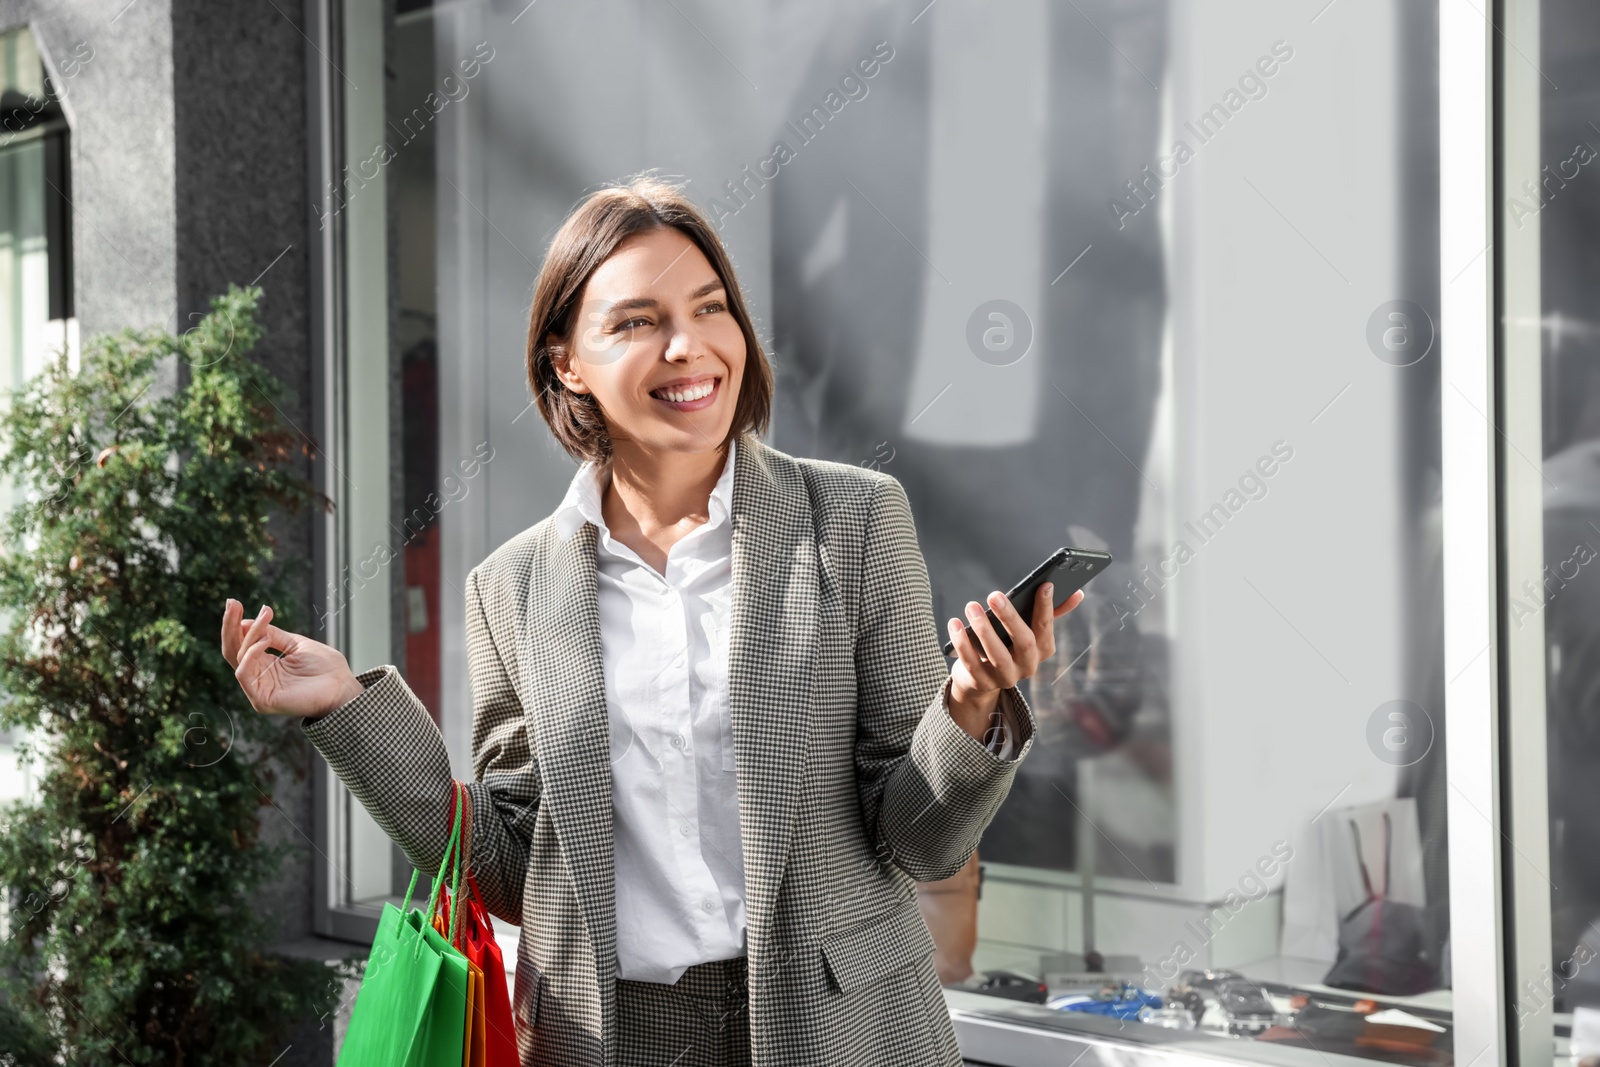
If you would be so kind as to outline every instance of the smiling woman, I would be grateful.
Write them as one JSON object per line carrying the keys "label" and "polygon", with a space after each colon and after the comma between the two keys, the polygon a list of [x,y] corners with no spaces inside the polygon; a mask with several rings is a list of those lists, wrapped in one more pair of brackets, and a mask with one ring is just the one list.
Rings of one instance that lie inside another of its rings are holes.
{"label": "smiling woman", "polygon": [[[557,510],[504,544],[466,576],[465,614],[473,706],[468,850],[487,907],[520,927],[514,1002],[523,1064],[959,1064],[961,1060],[912,883],[946,878],[965,867],[1033,741],[1035,717],[1017,686],[1055,652],[1055,620],[1079,604],[1078,593],[1056,608],[1045,584],[1027,622],[998,589],[987,602],[1014,641],[1008,648],[977,601],[948,623],[958,662],[946,666],[907,494],[895,477],[842,463],[791,457],[756,438],[769,420],[773,378],[727,256],[705,217],[672,186],[647,177],[588,197],[557,231],[536,284],[528,338],[528,382],[555,437],[582,464]],[[229,600],[223,620],[222,648],[258,711],[303,716],[307,738],[418,869],[439,871],[455,787],[441,730],[392,665],[354,675],[338,651],[271,626],[269,607],[251,621]]]}
{"label": "smiling woman", "polygon": [[[673,185],[644,177],[623,187],[605,190],[585,201],[553,241],[535,291],[528,336],[528,377],[542,415],[564,448],[573,455],[602,462],[611,458],[615,433],[636,432],[640,445],[652,450],[721,446],[707,428],[727,421],[730,404],[733,433],[765,431],[772,407],[773,376],[725,249],[698,209]],[[689,421],[669,415],[667,411],[707,413]],[[709,395],[699,395],[708,380],[713,386]]]}

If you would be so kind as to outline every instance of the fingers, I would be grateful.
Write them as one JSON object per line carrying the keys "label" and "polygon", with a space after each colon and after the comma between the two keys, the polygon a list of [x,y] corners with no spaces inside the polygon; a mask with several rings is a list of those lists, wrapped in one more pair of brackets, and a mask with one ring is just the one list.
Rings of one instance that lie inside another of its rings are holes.
{"label": "fingers", "polygon": [[239,623],[243,605],[229,597],[225,603],[225,607],[221,631],[221,646],[223,655],[230,666],[237,668],[239,659],[238,646],[242,635]]}
{"label": "fingers", "polygon": [[1012,683],[1005,680],[1008,671],[1014,669],[1012,650],[1008,649],[989,620],[983,606],[976,602],[969,602],[966,609],[969,638],[975,635],[978,648],[988,660],[987,677],[1002,688]]}
{"label": "fingers", "polygon": [[957,659],[965,667],[973,680],[994,687],[990,674],[990,665],[981,658],[981,653],[970,631],[962,625],[959,619],[953,618],[949,620],[948,629]]}
{"label": "fingers", "polygon": [[240,663],[242,664],[245,657],[256,644],[264,644],[271,628],[272,609],[268,605],[263,605],[258,614],[245,628],[240,643]]}
{"label": "fingers", "polygon": [[1085,595],[1084,591],[1080,589],[1076,592],[1058,607],[1054,609],[1054,617],[1058,618],[1070,612],[1082,603]]}
{"label": "fingers", "polygon": [[1045,583],[1039,590],[1035,600],[1032,629],[1041,661],[1051,658],[1055,651],[1053,604],[1053,583]]}
{"label": "fingers", "polygon": [[989,605],[1012,641],[1008,654],[1018,671],[1017,678],[1029,676],[1037,662],[1037,643],[1036,636],[1031,626],[1005,594],[995,591],[988,596]]}
{"label": "fingers", "polygon": [[[225,660],[236,669],[246,648],[246,639],[260,618],[247,620],[243,618],[243,604],[229,597],[226,601],[221,631],[221,647]],[[287,653],[293,649],[297,640],[295,635],[274,626],[267,625],[259,631],[271,647]],[[271,619],[270,609],[264,606],[262,610],[268,613],[267,618]]]}
{"label": "fingers", "polygon": [[[298,635],[273,625],[267,625],[264,630],[264,643],[270,648],[286,654],[292,653],[302,639]],[[235,631],[242,645],[243,637],[255,620],[240,619],[236,624]]]}
{"label": "fingers", "polygon": [[267,650],[267,643],[258,641],[243,653],[235,670],[236,678],[256,711],[269,714],[270,710],[258,699],[259,695],[257,683],[261,675],[276,663],[276,657],[272,657]]}
{"label": "fingers", "polygon": [[975,680],[982,680],[995,688],[1005,688],[1033,675],[1042,661],[1055,655],[1054,618],[1071,610],[1082,600],[1082,591],[1077,591],[1057,610],[1053,605],[1053,583],[1046,583],[1036,594],[1031,608],[1032,620],[1028,622],[1004,594],[995,590],[987,598],[990,609],[1012,639],[1009,649],[979,603],[972,602],[967,605],[967,626],[963,627],[953,618],[948,629],[955,653]]}

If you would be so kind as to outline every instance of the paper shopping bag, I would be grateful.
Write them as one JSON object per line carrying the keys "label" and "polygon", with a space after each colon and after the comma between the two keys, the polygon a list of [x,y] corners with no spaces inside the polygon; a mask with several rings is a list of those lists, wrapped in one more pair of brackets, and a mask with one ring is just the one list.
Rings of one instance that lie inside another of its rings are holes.
{"label": "paper shopping bag", "polygon": [[[422,929],[423,936],[440,957],[441,968],[428,1011],[425,1015],[410,1056],[404,1062],[407,1067],[462,1067],[469,1015],[470,965],[465,956],[429,925]],[[408,918],[420,925],[421,914],[413,911]]]}
{"label": "paper shopping bag", "polygon": [[440,954],[427,945],[415,924],[406,922],[401,909],[385,904],[338,1062],[338,1067],[388,1067],[406,1063],[419,1030],[430,1009],[442,964]]}
{"label": "paper shopping bag", "polygon": [[480,969],[484,977],[484,996],[480,1002],[483,1006],[486,1040],[484,1067],[520,1067],[515,1025],[506,979],[506,972],[500,948],[494,937],[492,921],[478,893],[475,881],[469,874],[462,948],[468,959]]}
{"label": "paper shopping bag", "polygon": [[484,1042],[483,1067],[520,1067],[516,1030],[502,954],[495,937],[493,923],[470,868],[471,858],[470,828],[472,817],[471,799],[464,786],[457,782],[456,799],[452,805],[452,819],[458,806],[466,812],[460,849],[466,873],[466,885],[460,895],[463,905],[458,915],[451,906],[459,898],[453,894],[442,906],[436,921],[441,931],[453,931],[453,942],[481,972],[484,986],[474,1003],[474,1013],[481,1011]]}
{"label": "paper shopping bag", "polygon": [[472,990],[470,1031],[467,1046],[466,1067],[486,1067],[487,1032],[488,1024],[484,1000],[484,973],[480,966],[469,961],[471,972]]}
{"label": "paper shopping bag", "polygon": [[[462,1054],[462,1067],[483,1067],[487,1022],[484,1014],[483,993],[483,971],[469,959],[467,963],[469,972]],[[437,934],[446,935],[448,920],[448,905],[441,902],[441,911],[434,916],[432,925]]]}
{"label": "paper shopping bag", "polygon": [[[337,1067],[457,1067],[462,1062],[471,969],[464,955],[434,929],[421,911],[409,909],[419,873],[414,871],[401,907],[385,904]],[[459,880],[459,844],[461,820],[457,817],[426,914],[433,915],[444,890],[446,868],[454,859],[453,874]]]}

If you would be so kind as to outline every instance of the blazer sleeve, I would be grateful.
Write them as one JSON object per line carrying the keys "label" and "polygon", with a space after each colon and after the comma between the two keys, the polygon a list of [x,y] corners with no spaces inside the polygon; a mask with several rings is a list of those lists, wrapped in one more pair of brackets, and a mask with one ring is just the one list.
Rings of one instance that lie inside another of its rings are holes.
{"label": "blazer sleeve", "polygon": [[883,474],[869,505],[862,560],[856,653],[858,703],[855,761],[864,821],[875,848],[920,882],[949,878],[964,866],[1008,791],[1019,761],[1032,745],[1035,726],[1033,711],[1015,686],[1000,692],[1000,710],[1011,736],[1003,754],[972,737],[951,718],[948,705],[950,673],[933,613],[929,580],[904,487],[895,479]]}
{"label": "blazer sleeve", "polygon": [[[303,721],[303,732],[377,823],[400,846],[415,867],[433,877],[438,872],[448,840],[453,778],[444,739],[429,713],[392,665],[361,673],[365,692],[327,715]],[[541,791],[534,751],[510,673],[490,629],[475,569],[468,577],[466,596],[467,649],[473,699],[473,755],[475,782],[467,783],[473,816],[471,851],[474,875],[489,911],[519,925],[528,848]]]}

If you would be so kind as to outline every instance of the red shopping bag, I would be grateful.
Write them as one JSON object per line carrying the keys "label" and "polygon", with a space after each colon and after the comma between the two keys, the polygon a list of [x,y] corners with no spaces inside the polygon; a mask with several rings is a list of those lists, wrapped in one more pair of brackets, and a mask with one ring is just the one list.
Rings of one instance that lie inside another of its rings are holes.
{"label": "red shopping bag", "polygon": [[[474,1043],[480,1033],[483,1038],[483,1059],[479,1060],[476,1048],[469,1051],[469,1062],[474,1067],[481,1062],[486,1067],[520,1067],[515,1025],[502,954],[495,939],[492,921],[470,869],[471,859],[470,833],[463,833],[463,856],[467,869],[467,885],[460,894],[461,907],[454,911],[455,899],[442,903],[439,915],[441,932],[448,930],[452,942],[483,975],[482,995],[475,999],[474,1014],[481,1023],[473,1033]],[[451,819],[458,799],[465,802],[464,825],[471,826],[471,800],[464,787],[458,782],[452,800]]]}
{"label": "red shopping bag", "polygon": [[486,1067],[520,1067],[515,1028],[502,954],[494,936],[492,922],[474,881],[469,874],[469,893],[462,893],[466,916],[464,937],[460,947],[469,960],[482,970],[485,978],[484,1003],[487,1028]]}

